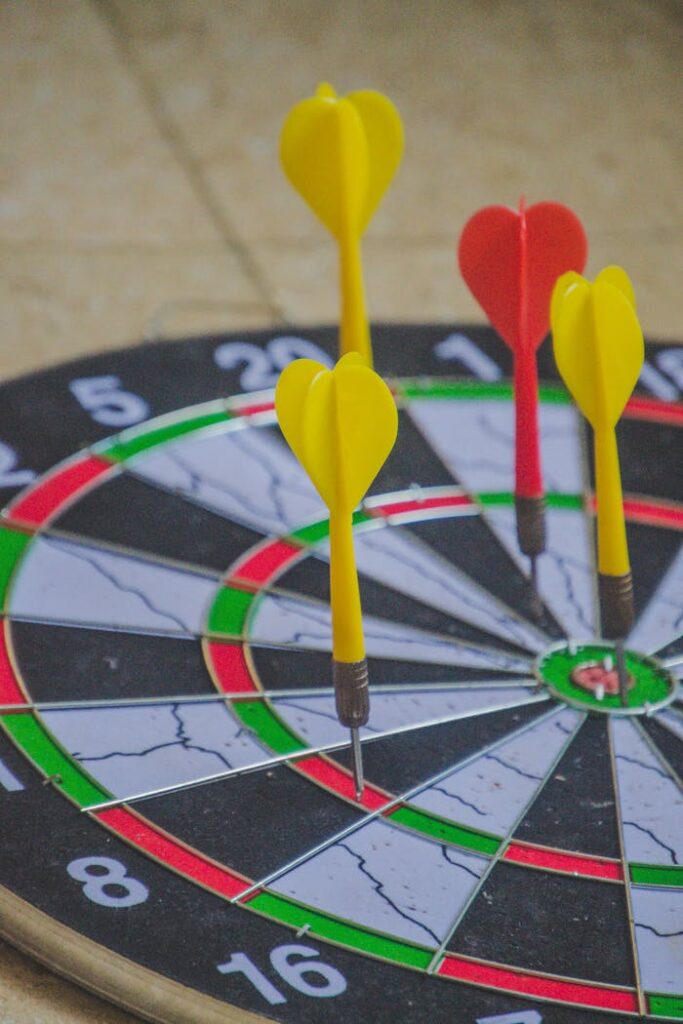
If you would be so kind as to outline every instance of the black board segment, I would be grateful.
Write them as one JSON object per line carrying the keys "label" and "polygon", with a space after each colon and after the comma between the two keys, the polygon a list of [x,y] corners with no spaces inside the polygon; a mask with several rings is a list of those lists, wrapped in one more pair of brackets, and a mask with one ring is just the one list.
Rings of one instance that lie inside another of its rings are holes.
{"label": "black board segment", "polygon": [[493,960],[524,969],[608,984],[630,986],[635,984],[626,897],[622,886],[557,874],[530,871],[500,861],[494,867],[449,944],[449,949],[460,954]]}
{"label": "black board segment", "polygon": [[[453,770],[466,758],[484,749],[547,712],[549,708],[547,701],[514,709],[492,712],[487,714],[423,728],[367,743],[364,748],[364,764],[368,780],[394,794],[400,794],[452,766]],[[349,770],[352,762],[347,750],[332,755]]]}
{"label": "black board segment", "polygon": [[[485,516],[461,516],[410,524],[407,528],[460,570],[468,575],[511,609],[515,609],[530,622],[536,622],[534,604],[529,582],[486,523]],[[538,625],[550,636],[558,638],[563,636],[561,628],[545,608]]]}
{"label": "black board segment", "polygon": [[636,616],[641,615],[653,597],[676,556],[681,549],[681,532],[639,524],[627,521],[627,537],[633,580]]}
{"label": "black board segment", "polygon": [[139,807],[147,817],[209,856],[251,878],[262,877],[310,849],[361,817],[362,812],[285,766],[279,766],[144,801]]}
{"label": "black board segment", "polygon": [[[362,607],[365,614],[457,639],[484,645],[519,655],[530,657],[530,652],[500,637],[487,632],[411,597],[359,572],[359,581]],[[329,579],[329,563],[322,559],[312,556],[300,560],[277,580],[277,587],[316,598],[326,603],[330,602]]]}
{"label": "black board segment", "polygon": [[514,837],[519,840],[597,856],[620,858],[620,851],[615,796],[612,777],[606,716],[589,715],[517,829]]}
{"label": "black board segment", "polygon": [[156,555],[223,573],[236,558],[262,539],[263,535],[129,475],[121,474],[93,489],[52,523],[54,528],[77,536],[130,548],[143,555]]}
{"label": "black board segment", "polygon": [[[332,669],[331,656],[328,652],[297,650],[256,645],[250,645],[249,650],[261,687],[265,690],[275,690],[332,687]],[[507,681],[513,686],[522,678],[508,673],[454,666],[377,658],[368,658],[368,664],[371,692],[373,686],[386,685],[397,685],[409,690],[423,688],[435,683],[469,683],[482,680]]]}
{"label": "black board segment", "polygon": [[[664,725],[655,718],[651,720],[644,716],[641,721],[644,728],[659,753],[677,776],[683,787],[683,744],[680,733],[678,735]],[[683,727],[683,716],[678,716],[679,723]]]}
{"label": "black board segment", "polygon": [[[534,1005],[530,1000],[434,978],[327,943],[309,935],[298,939],[294,930],[231,904],[168,870],[123,842],[73,807],[43,781],[0,731],[0,759],[26,788],[12,793],[0,787],[0,836],[13,838],[0,844],[0,884],[66,926],[105,947],[183,985],[283,1024],[356,1024],[360,1019],[378,1024],[424,1024],[425,1020],[476,1024],[479,1017],[524,1012]],[[122,863],[128,876],[144,884],[150,897],[133,907],[114,910],[95,904],[83,895],[83,886],[67,874],[67,867],[75,858],[109,857]],[[300,942],[312,950],[311,957],[340,971],[347,983],[344,993],[328,999],[311,997],[284,983],[270,967],[270,954],[274,948]],[[244,952],[287,999],[276,1007],[268,1004],[242,975],[224,976],[217,968],[237,952]],[[552,1024],[596,1024],[595,1012],[559,1006],[552,1008]],[[605,1024],[629,1024],[626,1018],[609,1015]],[[50,836],[49,850],[44,837]]]}
{"label": "black board segment", "polygon": [[31,698],[36,701],[88,700],[209,694],[215,692],[203,658],[200,642],[197,640],[11,621],[11,638],[20,676],[25,683]]}

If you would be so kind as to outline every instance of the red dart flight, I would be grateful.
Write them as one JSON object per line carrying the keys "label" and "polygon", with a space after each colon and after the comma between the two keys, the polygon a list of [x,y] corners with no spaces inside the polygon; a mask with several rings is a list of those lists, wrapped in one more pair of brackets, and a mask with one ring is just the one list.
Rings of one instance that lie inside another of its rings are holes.
{"label": "red dart flight", "polygon": [[459,242],[458,259],[462,276],[492,325],[514,354],[515,432],[515,500],[518,538],[521,550],[532,559],[532,577],[535,572],[535,557],[545,549],[545,536],[538,422],[538,387],[536,350],[549,330],[551,292],[558,277],[568,271],[582,272],[587,258],[587,237],[578,218],[566,206],[544,201],[526,209],[523,198],[517,211],[505,206],[489,206],[476,212],[465,225]]}

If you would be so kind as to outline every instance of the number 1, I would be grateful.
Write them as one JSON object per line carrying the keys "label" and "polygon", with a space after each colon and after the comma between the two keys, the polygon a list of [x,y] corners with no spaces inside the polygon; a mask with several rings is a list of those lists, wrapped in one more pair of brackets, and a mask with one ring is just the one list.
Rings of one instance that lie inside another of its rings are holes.
{"label": "number 1", "polygon": [[242,973],[246,977],[265,1000],[272,1005],[280,1004],[288,1001],[282,994],[256,966],[246,954],[239,952],[233,954],[229,960],[217,967],[218,971],[222,974]]}

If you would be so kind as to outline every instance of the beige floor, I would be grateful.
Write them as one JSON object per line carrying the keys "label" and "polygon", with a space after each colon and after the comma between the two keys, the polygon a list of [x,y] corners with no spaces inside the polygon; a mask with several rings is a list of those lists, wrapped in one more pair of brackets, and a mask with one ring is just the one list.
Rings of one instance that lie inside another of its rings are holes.
{"label": "beige floor", "polygon": [[[554,198],[567,202],[582,217],[590,237],[590,272],[607,262],[622,262],[634,278],[644,327],[651,336],[680,338],[683,333],[683,75],[683,6],[679,0],[336,0],[17,0],[0,5],[2,72],[0,199],[1,314],[0,375],[4,377],[81,353],[131,343],[162,306],[172,330],[328,321],[337,315],[334,250],[329,239],[285,183],[276,161],[278,130],[286,110],[326,78],[342,91],[370,85],[389,93],[404,116],[407,144],[404,166],[368,232],[365,248],[370,312],[375,318],[449,320],[479,316],[454,270],[454,243],[465,218],[481,204]],[[8,1024],[121,1024],[134,1018],[107,1007],[0,944],[0,1022]]]}

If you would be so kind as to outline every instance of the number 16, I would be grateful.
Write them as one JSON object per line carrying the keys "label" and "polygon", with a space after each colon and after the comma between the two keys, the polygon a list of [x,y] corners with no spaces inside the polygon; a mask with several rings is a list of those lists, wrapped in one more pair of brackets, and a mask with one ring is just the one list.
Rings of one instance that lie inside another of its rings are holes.
{"label": "number 16", "polygon": [[[270,960],[274,969],[287,984],[304,995],[316,998],[330,998],[341,994],[346,990],[347,982],[341,973],[329,964],[310,959],[319,957],[319,952],[311,947],[295,944],[278,946],[271,951]],[[266,1001],[272,1005],[284,1003],[288,1000],[269,980],[245,953],[236,952],[226,962],[217,966],[218,971],[223,974],[243,974]],[[306,979],[306,975],[321,979],[321,984],[312,984]],[[292,963],[292,957],[307,957]]]}

